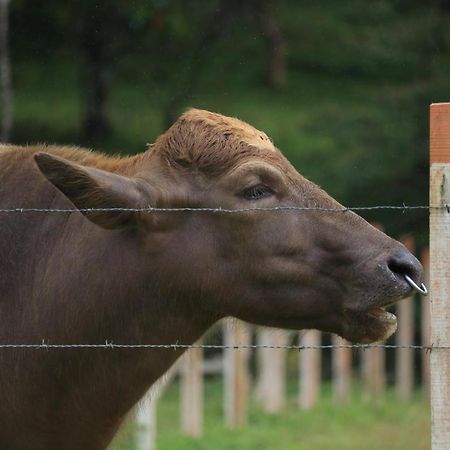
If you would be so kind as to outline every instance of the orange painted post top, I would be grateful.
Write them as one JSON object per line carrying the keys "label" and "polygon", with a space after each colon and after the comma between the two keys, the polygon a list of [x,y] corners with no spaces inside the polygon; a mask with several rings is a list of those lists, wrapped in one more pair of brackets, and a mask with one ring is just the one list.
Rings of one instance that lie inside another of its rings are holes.
{"label": "orange painted post top", "polygon": [[450,163],[450,102],[448,103],[435,103],[430,105],[430,164],[437,163]]}

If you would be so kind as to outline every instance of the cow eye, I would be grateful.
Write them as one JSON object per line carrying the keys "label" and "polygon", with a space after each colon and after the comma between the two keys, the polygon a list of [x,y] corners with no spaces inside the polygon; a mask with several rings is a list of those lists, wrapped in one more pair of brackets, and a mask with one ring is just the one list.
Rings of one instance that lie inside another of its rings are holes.
{"label": "cow eye", "polygon": [[242,192],[242,196],[247,200],[258,200],[262,198],[268,197],[274,194],[273,190],[267,186],[263,185],[257,185],[250,188],[246,189]]}

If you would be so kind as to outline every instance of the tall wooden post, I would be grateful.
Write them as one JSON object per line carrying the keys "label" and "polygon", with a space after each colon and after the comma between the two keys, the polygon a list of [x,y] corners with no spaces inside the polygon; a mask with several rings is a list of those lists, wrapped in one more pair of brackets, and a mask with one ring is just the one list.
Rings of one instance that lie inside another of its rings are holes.
{"label": "tall wooden post", "polygon": [[345,403],[349,400],[350,394],[351,373],[352,365],[352,348],[339,347],[341,346],[350,344],[349,342],[342,338],[333,334],[332,343],[338,347],[333,348],[332,357],[333,385],[334,396],[337,403]]}
{"label": "tall wooden post", "polygon": [[[398,326],[396,337],[396,342],[400,347],[396,349],[396,389],[399,399],[406,401],[410,400],[413,391],[414,383],[414,354],[412,349],[402,347],[413,344],[414,332],[414,303],[415,297],[413,296],[401,301],[397,306]],[[415,249],[413,236],[403,236],[400,240],[412,254]]]}
{"label": "tall wooden post", "polygon": [[135,443],[136,442],[136,450],[154,450],[156,447],[157,421],[157,406],[160,398],[178,371],[178,363],[175,363],[150,389],[144,398],[137,407],[136,416]]}
{"label": "tall wooden post", "polygon": [[[302,409],[310,409],[315,406],[319,398],[321,378],[321,349],[305,349],[300,351],[299,364],[299,381],[300,387],[299,400],[299,404]],[[321,344],[321,333],[316,330],[310,330],[301,333],[300,345],[316,347]]]}
{"label": "tall wooden post", "polygon": [[181,368],[181,421],[182,431],[187,435],[193,437],[201,437],[203,430],[203,348],[193,348],[184,353]]}
{"label": "tall wooden post", "polygon": [[364,382],[363,391],[363,397],[365,400],[376,399],[385,391],[386,384],[385,365],[385,349],[381,347],[379,348],[371,348],[362,350],[361,357],[363,384]]}
{"label": "tall wooden post", "polygon": [[158,395],[150,393],[147,396],[139,406],[136,412],[136,427],[135,434],[136,448],[139,450],[155,450],[156,446],[156,418],[158,399]]}
{"label": "tall wooden post", "polygon": [[[286,399],[286,360],[287,354],[286,349],[276,348],[262,348],[258,350],[258,380],[256,388],[256,397],[261,404],[264,411],[273,414],[281,411],[285,405]],[[262,327],[258,330],[258,344],[270,346],[282,346],[287,344],[289,335],[288,331],[285,330]]]}
{"label": "tall wooden post", "polygon": [[[450,346],[450,214],[446,208],[450,203],[450,103],[431,104],[430,113],[430,250],[430,289],[431,311],[431,339],[434,346]],[[450,445],[450,351],[433,349],[430,356],[431,380],[432,445],[432,450],[441,450],[448,449]],[[444,207],[441,209],[433,209],[433,206]]]}
{"label": "tall wooden post", "polygon": [[[431,345],[430,312],[430,301],[429,297],[423,296],[421,298],[421,345],[427,347]],[[422,351],[421,358],[422,356],[422,388],[427,397],[430,395],[430,357],[429,352]],[[425,249],[422,253],[421,260],[424,270],[424,282],[426,286],[430,286],[430,278],[429,249]]]}
{"label": "tall wooden post", "polygon": [[[224,391],[225,423],[231,428],[239,428],[245,426],[248,420],[248,406],[250,378],[248,364],[250,353],[249,349],[236,349],[231,348],[225,349],[224,360],[224,370],[225,382]],[[225,345],[229,346],[238,345],[246,345],[250,344],[250,326],[244,322],[227,318],[225,322],[224,336]]]}

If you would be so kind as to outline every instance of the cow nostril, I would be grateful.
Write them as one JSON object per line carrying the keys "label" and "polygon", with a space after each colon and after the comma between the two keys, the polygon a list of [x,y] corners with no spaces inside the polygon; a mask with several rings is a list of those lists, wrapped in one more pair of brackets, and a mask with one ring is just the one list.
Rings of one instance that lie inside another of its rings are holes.
{"label": "cow nostril", "polygon": [[422,273],[422,267],[420,263],[410,252],[405,249],[405,250],[398,253],[391,257],[387,264],[387,266],[391,272],[403,278],[407,276],[415,282],[419,284]]}

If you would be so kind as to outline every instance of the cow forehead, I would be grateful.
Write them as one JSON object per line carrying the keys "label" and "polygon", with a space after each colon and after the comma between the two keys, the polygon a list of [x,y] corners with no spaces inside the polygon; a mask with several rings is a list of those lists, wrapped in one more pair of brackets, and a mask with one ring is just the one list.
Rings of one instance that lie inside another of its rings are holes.
{"label": "cow forehead", "polygon": [[183,114],[155,143],[155,150],[160,151],[170,164],[187,167],[191,166],[206,174],[215,175],[228,171],[244,159],[255,157],[270,160],[282,159],[281,155],[267,135],[241,120],[202,110],[192,109]]}
{"label": "cow forehead", "polygon": [[209,132],[213,134],[222,134],[237,140],[253,146],[267,149],[269,151],[275,151],[273,144],[269,137],[263,132],[258,130],[242,120],[203,110],[193,109],[188,111],[180,117],[179,121],[185,121],[195,127],[204,128],[205,132]]}

